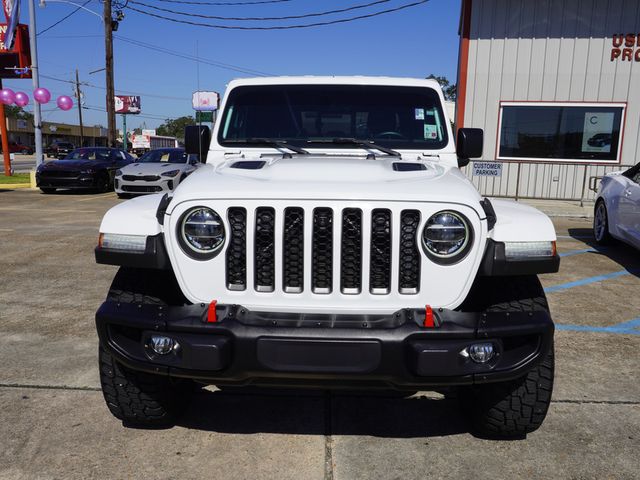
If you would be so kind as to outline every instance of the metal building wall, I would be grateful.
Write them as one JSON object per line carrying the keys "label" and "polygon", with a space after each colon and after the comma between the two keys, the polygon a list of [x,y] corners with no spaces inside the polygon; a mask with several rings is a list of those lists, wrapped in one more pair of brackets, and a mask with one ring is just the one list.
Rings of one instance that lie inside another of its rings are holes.
{"label": "metal building wall", "polygon": [[[640,61],[611,61],[612,35],[640,32],[640,0],[463,0],[463,8],[470,6],[466,95],[463,108],[463,126],[483,128],[485,132],[484,160],[493,160],[496,156],[497,131],[500,101],[531,101],[628,102],[622,144],[622,165],[637,163],[640,131]],[[472,177],[484,195],[514,196],[517,189],[520,197],[549,198],[593,198],[593,193],[587,189],[590,177],[614,170],[620,167],[586,167],[582,165],[560,165],[504,164],[502,179]],[[464,8],[462,27],[464,31]],[[471,168],[466,171],[471,177]]]}

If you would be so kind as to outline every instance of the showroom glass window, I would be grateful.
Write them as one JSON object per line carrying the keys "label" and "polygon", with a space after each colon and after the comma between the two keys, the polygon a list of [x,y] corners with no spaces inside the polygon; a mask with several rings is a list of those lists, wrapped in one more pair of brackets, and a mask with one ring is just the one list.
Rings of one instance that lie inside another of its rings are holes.
{"label": "showroom glass window", "polygon": [[[424,87],[361,85],[263,85],[238,87],[231,90],[223,116],[218,139],[221,145],[228,146],[241,144],[243,139],[260,138],[289,142],[294,145],[306,147],[313,141],[326,141],[337,138],[350,138],[372,140],[386,147],[430,150],[443,148],[448,144],[447,125],[438,94],[434,89]],[[342,144],[340,148],[361,148]]]}
{"label": "showroom glass window", "polygon": [[536,104],[532,103],[514,104],[501,104],[501,116],[498,158],[507,160],[514,159],[550,161],[607,162],[618,163],[622,126],[624,116],[624,105],[590,104]]}

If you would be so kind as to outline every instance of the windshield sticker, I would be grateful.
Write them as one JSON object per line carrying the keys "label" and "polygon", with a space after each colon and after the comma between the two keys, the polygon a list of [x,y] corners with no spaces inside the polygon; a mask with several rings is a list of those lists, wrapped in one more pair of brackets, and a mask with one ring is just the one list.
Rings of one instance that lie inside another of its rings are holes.
{"label": "windshield sticker", "polygon": [[415,111],[415,120],[424,120],[425,117],[424,110],[423,108],[416,108]]}
{"label": "windshield sticker", "polygon": [[437,137],[437,127],[436,125],[428,124],[424,124],[424,138],[429,140],[438,138]]}

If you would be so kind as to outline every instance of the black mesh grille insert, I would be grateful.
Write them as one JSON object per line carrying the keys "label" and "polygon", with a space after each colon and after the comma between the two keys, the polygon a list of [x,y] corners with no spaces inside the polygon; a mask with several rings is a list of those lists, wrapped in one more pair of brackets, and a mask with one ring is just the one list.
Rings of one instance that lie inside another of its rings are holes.
{"label": "black mesh grille insert", "polygon": [[274,209],[269,207],[261,207],[256,210],[255,236],[254,240],[255,270],[255,288],[259,291],[273,291],[275,282],[274,279],[274,265],[275,261],[274,256],[275,214]]}
{"label": "black mesh grille insert", "polygon": [[296,207],[285,208],[284,215],[283,256],[283,279],[285,292],[292,293],[299,293],[303,291],[304,253],[304,209]]}
{"label": "black mesh grille insert", "polygon": [[416,210],[404,210],[401,214],[400,236],[399,281],[399,292],[407,294],[418,293],[420,286],[420,255],[417,244],[417,231],[420,220],[420,213]]}
{"label": "black mesh grille insert", "polygon": [[361,292],[362,282],[362,210],[353,208],[343,210],[342,218],[341,255],[341,291],[344,293],[356,294]]}
{"label": "black mesh grille insert", "polygon": [[332,289],[332,268],[333,264],[332,260],[333,250],[333,211],[329,208],[315,208],[313,215],[312,254],[312,287],[314,292],[319,293],[330,293]]}
{"label": "black mesh grille insert", "polygon": [[370,291],[374,294],[384,294],[389,293],[391,281],[391,212],[386,209],[374,209],[372,213],[370,271]]}
{"label": "black mesh grille insert", "polygon": [[228,219],[230,226],[230,233],[229,244],[226,255],[226,272],[227,288],[234,290],[246,290],[246,209],[238,207],[233,207],[228,210]]}

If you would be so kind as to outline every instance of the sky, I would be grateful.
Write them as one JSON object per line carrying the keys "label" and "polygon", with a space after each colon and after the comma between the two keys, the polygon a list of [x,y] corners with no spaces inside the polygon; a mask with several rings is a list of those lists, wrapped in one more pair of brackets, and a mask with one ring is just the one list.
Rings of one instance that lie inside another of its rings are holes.
{"label": "sky", "polygon": [[[424,78],[430,74],[445,76],[455,83],[458,51],[459,0],[431,0],[421,5],[376,17],[340,24],[302,29],[255,31],[216,29],[175,23],[145,15],[127,8],[114,38],[115,94],[141,95],[142,115],[126,117],[128,130],[137,127],[155,128],[166,119],[192,114],[191,97],[195,90],[211,90],[223,93],[226,85],[231,79],[261,75],[381,75]],[[38,36],[38,53],[41,77],[40,85],[49,89],[55,98],[43,108],[43,121],[78,124],[77,109],[64,112],[54,107],[58,95],[71,95],[77,67],[85,99],[83,115],[85,125],[106,125],[104,71],[89,73],[104,67],[104,38],[101,18],[84,10],[80,11]],[[332,15],[285,21],[228,21],[180,16],[152,9],[149,5],[189,13],[228,17],[275,17],[299,15],[362,5],[376,0],[280,0],[274,3],[246,5],[189,5],[169,0],[137,0],[129,2],[129,7],[171,17],[213,24],[254,26],[303,24],[356,16],[397,7],[417,0],[386,0],[370,7]],[[64,0],[47,0],[44,9],[36,1],[36,32],[43,31],[77,8]],[[4,86],[33,95],[32,80],[4,80]],[[103,6],[101,0],[89,0],[85,7],[101,15]],[[22,0],[21,23],[29,23],[28,0]],[[201,3],[239,3],[253,0],[189,0]],[[132,44],[131,41],[151,45],[153,50]],[[68,0],[81,5],[88,0]],[[122,118],[117,116],[118,127],[122,129]],[[167,52],[190,57],[182,58]]]}

